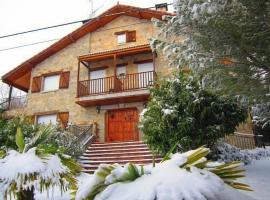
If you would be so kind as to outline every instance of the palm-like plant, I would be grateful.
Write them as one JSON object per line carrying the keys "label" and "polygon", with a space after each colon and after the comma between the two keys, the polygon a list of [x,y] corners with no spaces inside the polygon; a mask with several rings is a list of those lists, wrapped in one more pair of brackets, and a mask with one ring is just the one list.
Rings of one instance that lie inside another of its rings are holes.
{"label": "palm-like plant", "polygon": [[[198,148],[198,149],[181,154],[178,155],[181,161],[178,167],[192,173],[192,168],[197,168],[203,171],[199,173],[210,172],[221,178],[226,184],[236,189],[244,190],[248,191],[252,191],[248,185],[238,182],[236,180],[245,176],[243,174],[244,170],[240,169],[239,170],[240,162],[234,162],[225,164],[212,162],[206,159],[206,156],[210,153],[210,149],[203,147]],[[110,165],[106,164],[102,164],[95,172],[92,181],[91,188],[89,188],[87,197],[81,196],[80,191],[77,194],[76,199],[93,200],[95,196],[105,190],[109,186],[116,183],[123,182],[131,182],[135,180],[145,174],[151,175],[151,170],[148,170],[146,166],[140,166],[130,163],[128,163],[123,167],[117,164]],[[171,161],[173,149],[172,149],[157,166],[165,164],[166,161]],[[177,147],[175,145],[173,148]]]}
{"label": "palm-like plant", "polygon": [[20,127],[17,128],[16,139],[17,149],[9,151],[0,161],[0,190],[2,190],[5,196],[11,195],[16,196],[18,200],[27,199],[34,199],[34,190],[42,191],[51,187],[58,186],[62,191],[66,191],[69,189],[76,189],[76,180],[74,177],[81,171],[81,167],[73,160],[68,156],[58,153],[54,155],[47,153],[49,149],[45,149],[41,144],[45,143],[48,138],[53,134],[54,130],[49,124],[48,126],[42,127],[29,142],[25,144],[23,133]]}

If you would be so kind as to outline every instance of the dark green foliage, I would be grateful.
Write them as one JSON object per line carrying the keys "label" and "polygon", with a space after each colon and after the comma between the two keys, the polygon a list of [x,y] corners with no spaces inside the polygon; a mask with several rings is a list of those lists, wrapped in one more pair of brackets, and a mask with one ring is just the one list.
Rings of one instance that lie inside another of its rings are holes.
{"label": "dark green foliage", "polygon": [[212,147],[218,139],[223,137],[227,134],[233,133],[236,127],[240,122],[244,122],[247,116],[246,108],[239,106],[235,100],[227,97],[221,97],[207,90],[203,89],[199,83],[194,77],[185,75],[178,73],[174,80],[162,80],[156,88],[151,89],[151,96],[152,98],[148,105],[148,107],[141,120],[141,129],[144,133],[144,139],[151,149],[159,153],[164,154],[170,150],[177,142],[181,147],[180,151],[184,151],[196,148],[205,144],[209,147]]}
{"label": "dark green foliage", "polygon": [[[175,5],[177,15],[173,17],[167,17],[165,21],[156,22],[157,26],[161,27],[161,32],[159,36],[151,42],[153,48],[161,50],[165,53],[170,63],[179,67],[189,67],[204,78],[204,82],[210,88],[216,92],[223,94],[242,97],[241,99],[247,101],[251,105],[255,102],[270,102],[270,86],[270,0],[187,0],[176,0]],[[178,37],[185,38],[184,42]],[[227,62],[222,61],[227,60]]]}
{"label": "dark green foliage", "polygon": [[33,136],[38,130],[39,129],[35,126],[33,126],[30,118],[23,116],[18,116],[14,118],[11,120],[7,120],[0,116],[0,148],[8,149],[8,148],[12,149],[16,149],[17,148],[16,141],[15,137],[16,137],[17,128],[20,127],[22,130],[22,132],[26,141],[30,140]]}
{"label": "dark green foliage", "polygon": [[[47,127],[43,125],[33,125],[30,117],[24,116],[17,116],[10,120],[7,120],[0,117],[0,158],[1,156],[1,151],[5,152],[9,149],[16,149],[19,147],[16,143],[16,136],[17,130],[22,130],[21,132],[24,139],[24,143],[28,143],[31,139],[31,143],[27,145],[28,149],[34,146],[37,146],[44,149],[44,153],[53,154],[60,153],[69,155],[73,158],[78,158],[83,152],[81,145],[77,141],[77,137],[73,134],[65,130],[60,129],[56,127],[50,126]],[[21,134],[17,134],[17,136]],[[34,144],[37,143],[38,145]]]}

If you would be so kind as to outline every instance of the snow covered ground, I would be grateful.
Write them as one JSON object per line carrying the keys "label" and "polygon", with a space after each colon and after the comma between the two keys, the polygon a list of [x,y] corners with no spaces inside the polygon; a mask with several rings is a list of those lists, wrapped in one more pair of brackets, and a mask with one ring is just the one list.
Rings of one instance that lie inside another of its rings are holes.
{"label": "snow covered ground", "polygon": [[244,166],[246,170],[246,178],[243,180],[248,184],[249,184],[254,191],[252,192],[244,192],[245,194],[250,196],[257,200],[269,200],[270,198],[270,158],[265,158],[267,159],[257,160],[252,163],[252,164]]}

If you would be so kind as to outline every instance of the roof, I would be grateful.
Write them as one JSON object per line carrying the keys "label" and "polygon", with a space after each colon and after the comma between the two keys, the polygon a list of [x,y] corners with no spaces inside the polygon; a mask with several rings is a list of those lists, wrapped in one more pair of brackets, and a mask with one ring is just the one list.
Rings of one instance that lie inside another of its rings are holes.
{"label": "roof", "polygon": [[162,15],[174,15],[171,13],[154,10],[125,5],[117,4],[97,17],[93,18],[77,29],[64,37],[50,46],[39,53],[35,55],[1,77],[4,82],[25,91],[28,91],[30,84],[31,70],[38,64],[54,54],[58,52],[82,37],[88,33],[94,31],[112,21],[116,18],[123,15],[140,18],[141,19],[145,19],[150,20],[153,18],[162,19]]}

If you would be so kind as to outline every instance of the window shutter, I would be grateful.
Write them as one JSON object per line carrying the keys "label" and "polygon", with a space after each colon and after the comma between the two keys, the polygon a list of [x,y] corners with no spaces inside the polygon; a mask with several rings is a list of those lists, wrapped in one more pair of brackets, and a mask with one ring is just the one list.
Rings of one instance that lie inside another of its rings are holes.
{"label": "window shutter", "polygon": [[69,82],[70,72],[62,72],[60,75],[59,88],[61,89],[70,87],[69,86]]}
{"label": "window shutter", "polygon": [[69,118],[69,113],[67,112],[60,112],[62,113],[58,113],[57,116],[57,120],[60,121],[62,127],[65,128],[67,127]]}
{"label": "window shutter", "polygon": [[34,125],[35,123],[35,115],[30,115],[26,117],[28,118],[27,119],[29,123]]}
{"label": "window shutter", "polygon": [[127,31],[126,34],[126,42],[136,42],[136,31],[135,30],[133,31]]}
{"label": "window shutter", "polygon": [[36,76],[38,77],[33,77],[32,84],[32,88],[31,89],[32,93],[36,92],[40,92],[41,90],[41,83],[42,77],[40,76]]}

